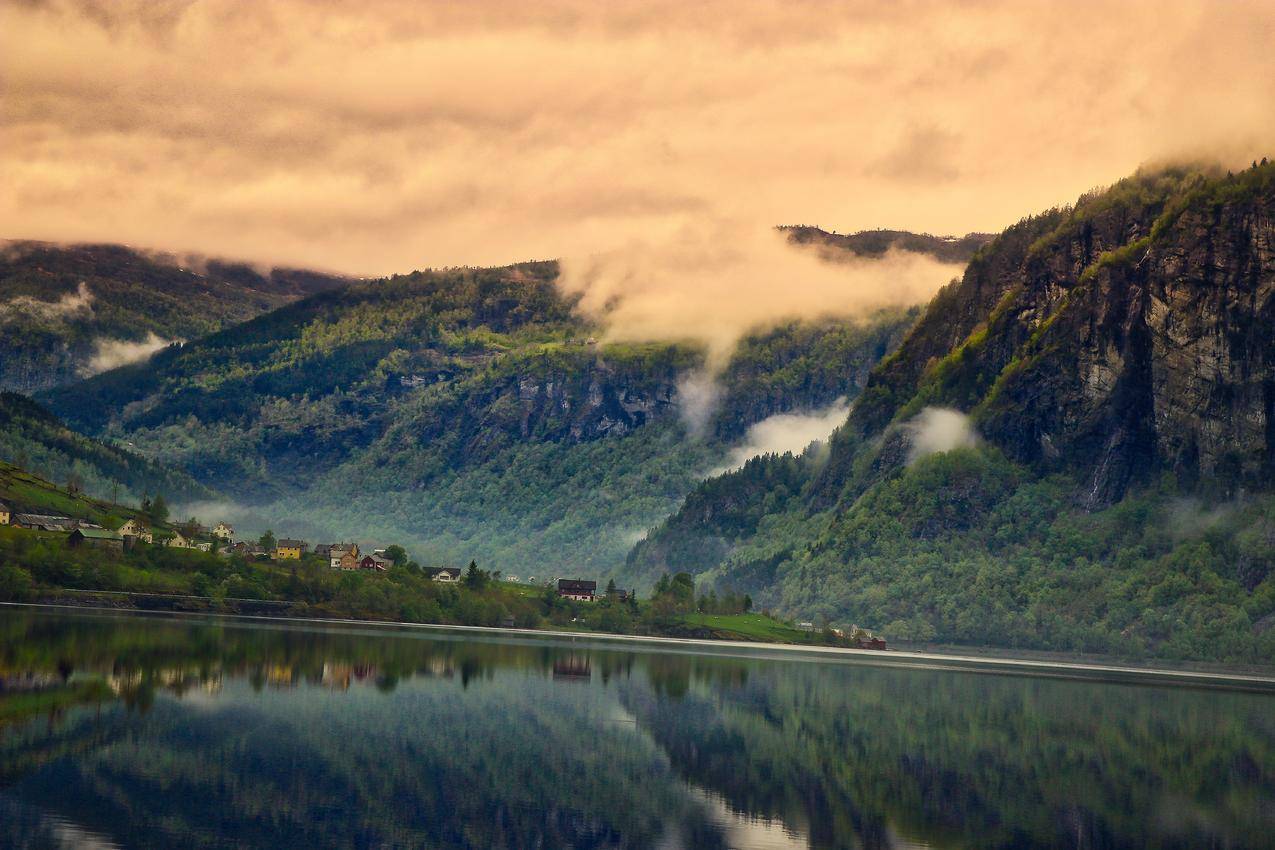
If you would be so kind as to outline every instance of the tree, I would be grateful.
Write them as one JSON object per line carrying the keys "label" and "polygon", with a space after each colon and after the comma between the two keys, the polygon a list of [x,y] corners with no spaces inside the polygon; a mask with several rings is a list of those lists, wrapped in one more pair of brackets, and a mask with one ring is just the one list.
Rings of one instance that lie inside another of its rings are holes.
{"label": "tree", "polygon": [[617,588],[614,579],[610,579],[606,587],[605,594],[608,599],[614,599],[617,593]]}
{"label": "tree", "polygon": [[387,547],[385,551],[385,556],[393,562],[397,566],[403,566],[407,564],[408,560],[408,556],[406,550],[400,545],[394,544]]}
{"label": "tree", "polygon": [[487,573],[479,569],[475,561],[471,560],[463,580],[466,586],[473,590],[479,590],[486,586],[489,577]]}
{"label": "tree", "polygon": [[268,552],[272,551],[276,548],[277,540],[272,530],[268,529],[259,539],[259,543],[262,548]]}
{"label": "tree", "polygon": [[751,612],[753,605],[753,601],[750,595],[745,594],[743,601],[743,612],[747,613]]}
{"label": "tree", "polygon": [[166,522],[169,516],[169,509],[163,496],[158,494],[151,504],[148,515],[152,523],[162,523]]}

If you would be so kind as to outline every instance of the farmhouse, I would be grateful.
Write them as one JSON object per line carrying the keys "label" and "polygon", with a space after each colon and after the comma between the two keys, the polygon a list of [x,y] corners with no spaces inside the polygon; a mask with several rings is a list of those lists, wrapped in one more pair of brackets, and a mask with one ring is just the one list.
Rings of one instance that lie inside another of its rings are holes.
{"label": "farmhouse", "polygon": [[78,528],[70,533],[67,544],[73,547],[86,546],[104,549],[123,550],[124,540],[120,534],[104,529]]}
{"label": "farmhouse", "polygon": [[591,580],[559,579],[557,587],[557,593],[559,597],[580,601],[591,602],[595,600],[597,583]]}
{"label": "farmhouse", "polygon": [[330,546],[328,554],[329,565],[333,569],[353,570],[358,568],[360,559],[359,547],[355,544],[338,543]]}
{"label": "farmhouse", "polygon": [[296,560],[301,559],[309,545],[306,542],[301,540],[285,538],[278,540],[274,552],[274,558],[277,560]]}
{"label": "farmhouse", "polygon": [[234,533],[234,527],[224,521],[219,523],[212,529],[212,535],[226,541],[230,541]]}
{"label": "farmhouse", "polygon": [[460,581],[462,572],[459,568],[447,567],[442,568],[432,568],[427,570],[427,574],[432,580],[445,583],[456,583]]}
{"label": "farmhouse", "polygon": [[393,564],[393,562],[379,554],[373,553],[362,558],[359,564],[360,569],[378,571],[387,571]]}
{"label": "farmhouse", "polygon": [[116,529],[116,532],[123,537],[133,537],[149,544],[153,542],[153,534],[150,528],[142,520],[135,518],[131,518]]}
{"label": "farmhouse", "polygon": [[193,544],[191,540],[178,531],[174,529],[169,537],[162,539],[162,545],[171,548],[193,548]]}

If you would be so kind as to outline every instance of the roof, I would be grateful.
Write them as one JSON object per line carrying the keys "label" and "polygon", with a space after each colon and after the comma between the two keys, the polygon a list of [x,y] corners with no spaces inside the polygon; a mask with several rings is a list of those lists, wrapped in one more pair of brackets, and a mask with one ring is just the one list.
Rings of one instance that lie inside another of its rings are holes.
{"label": "roof", "polygon": [[0,501],[0,511],[8,511],[10,510],[8,505],[2,501]]}
{"label": "roof", "polygon": [[276,547],[279,548],[303,548],[308,545],[305,541],[294,539],[285,538],[277,540]]}
{"label": "roof", "polygon": [[78,528],[73,534],[77,533],[86,539],[122,541],[123,538],[118,533],[104,529],[98,528]]}
{"label": "roof", "polygon": [[462,569],[451,567],[443,567],[441,568],[430,568],[426,570],[426,573],[431,576],[435,576],[441,573],[447,573],[457,577],[462,573]]}
{"label": "roof", "polygon": [[558,590],[567,592],[594,593],[596,590],[597,582],[592,580],[558,579]]}

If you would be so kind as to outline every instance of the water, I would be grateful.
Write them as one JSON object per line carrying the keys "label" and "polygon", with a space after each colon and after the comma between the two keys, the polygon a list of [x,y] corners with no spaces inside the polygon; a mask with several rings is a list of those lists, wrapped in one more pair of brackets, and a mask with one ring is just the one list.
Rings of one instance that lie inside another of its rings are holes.
{"label": "water", "polygon": [[0,847],[177,847],[778,848],[1275,847],[1275,696],[1261,693],[1121,684],[835,661],[666,652],[576,641],[329,629],[101,614],[70,615],[0,608],[0,669],[10,686],[0,698]]}

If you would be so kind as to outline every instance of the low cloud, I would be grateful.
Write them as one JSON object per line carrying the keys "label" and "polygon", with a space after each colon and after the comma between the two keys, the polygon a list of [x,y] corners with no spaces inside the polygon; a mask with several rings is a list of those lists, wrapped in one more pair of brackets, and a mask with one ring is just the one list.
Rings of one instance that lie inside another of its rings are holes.
{"label": "low cloud", "polygon": [[711,474],[718,475],[741,467],[750,459],[763,454],[801,453],[815,443],[821,443],[827,440],[835,429],[845,422],[850,408],[845,398],[841,398],[824,409],[803,413],[797,412],[774,415],[754,424],[747,430],[744,443],[732,449],[728,463]]}
{"label": "low cloud", "polygon": [[23,315],[47,321],[54,321],[77,317],[86,316],[92,313],[94,297],[86,284],[81,280],[75,292],[62,295],[57,301],[46,301],[28,296],[19,296],[0,304],[0,316],[13,315]]}
{"label": "low cloud", "polygon": [[863,315],[888,306],[908,306],[927,301],[939,288],[961,272],[961,266],[942,263],[922,254],[892,250],[881,258],[855,258],[832,264],[822,260],[817,248],[793,245],[775,228],[720,220],[683,226],[662,237],[639,239],[612,251],[563,259],[559,285],[567,292],[580,295],[580,309],[604,323],[608,340],[694,340],[708,346],[710,372],[723,365],[738,339],[751,330],[788,319]]}
{"label": "low cloud", "polygon": [[170,340],[162,338],[153,332],[149,332],[144,340],[138,341],[102,339],[97,342],[95,353],[83,370],[84,375],[92,375],[146,359],[159,350],[181,340]]}
{"label": "low cloud", "polygon": [[684,374],[678,382],[677,391],[677,401],[680,415],[689,434],[697,439],[703,436],[714,413],[721,395],[721,388],[716,379],[716,372],[712,369],[706,368]]}
{"label": "low cloud", "polygon": [[905,426],[911,443],[908,459],[909,465],[929,455],[978,445],[978,437],[968,416],[956,410],[947,408],[927,407]]}

